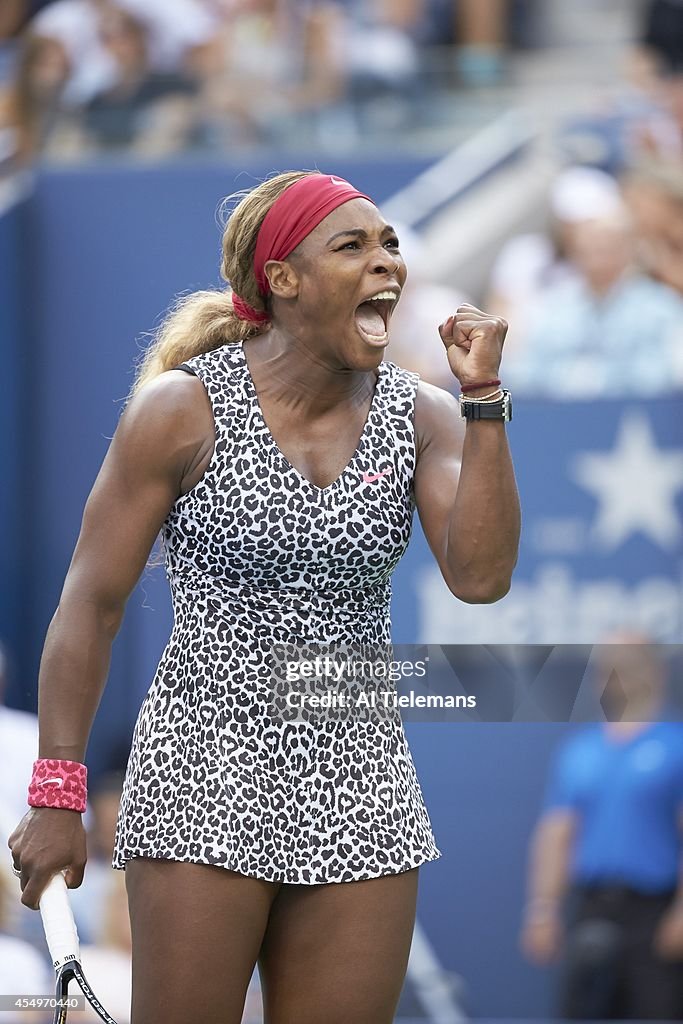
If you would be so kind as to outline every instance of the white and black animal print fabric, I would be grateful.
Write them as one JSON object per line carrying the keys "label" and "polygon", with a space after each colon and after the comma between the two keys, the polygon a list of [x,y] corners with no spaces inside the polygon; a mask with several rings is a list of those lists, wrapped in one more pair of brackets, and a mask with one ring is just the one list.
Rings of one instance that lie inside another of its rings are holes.
{"label": "white and black animal print fabric", "polygon": [[309,884],[360,880],[404,871],[440,857],[399,715],[325,715],[295,722],[273,714],[270,654],[274,644],[349,643],[370,650],[390,644],[390,578],[409,541],[414,507],[413,478],[416,456],[413,419],[418,376],[382,361],[369,414],[355,453],[339,477],[325,489],[312,485],[285,459],[265,423],[241,344],[229,344],[182,364],[201,378],[214,412],[216,439],[212,460],[198,485],[177,500],[162,527],[166,566],[174,605],[174,626],[136,724],[117,824],[113,866],[122,869],[131,858],[149,857],[216,865],[265,880]]}

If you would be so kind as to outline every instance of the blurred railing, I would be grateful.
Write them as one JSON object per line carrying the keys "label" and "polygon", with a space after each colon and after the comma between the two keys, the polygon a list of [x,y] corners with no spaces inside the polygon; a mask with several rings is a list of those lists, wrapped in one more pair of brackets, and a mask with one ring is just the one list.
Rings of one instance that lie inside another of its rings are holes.
{"label": "blurred railing", "polygon": [[386,218],[416,228],[422,227],[446,205],[460,198],[510,161],[523,154],[539,133],[522,110],[511,110],[490,123],[419,175],[407,186],[382,205]]}

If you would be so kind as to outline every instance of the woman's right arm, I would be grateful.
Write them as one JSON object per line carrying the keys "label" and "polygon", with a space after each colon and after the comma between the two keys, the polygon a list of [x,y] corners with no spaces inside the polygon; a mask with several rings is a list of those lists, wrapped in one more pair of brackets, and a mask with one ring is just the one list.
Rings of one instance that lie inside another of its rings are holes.
{"label": "woman's right arm", "polygon": [[[57,608],[48,628],[39,672],[39,757],[83,761],[92,724],[108,674],[113,641],[121,625],[126,603],[144,568],[157,535],[174,502],[200,478],[210,458],[214,441],[213,420],[207,394],[198,379],[182,371],[169,371],[147,384],[130,402],[121,417],[113,439],[86,504],[79,535]],[[28,812],[8,841],[15,865],[21,867],[22,902],[35,910],[46,882],[59,870],[67,869],[66,880],[70,888],[81,884],[86,858],[84,833],[79,812],[52,808],[34,808]]]}

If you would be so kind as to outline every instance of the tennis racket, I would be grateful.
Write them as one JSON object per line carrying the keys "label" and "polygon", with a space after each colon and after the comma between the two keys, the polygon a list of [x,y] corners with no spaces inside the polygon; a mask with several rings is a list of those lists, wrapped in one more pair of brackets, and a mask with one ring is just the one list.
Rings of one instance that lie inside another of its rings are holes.
{"label": "tennis racket", "polygon": [[66,884],[63,875],[60,873],[54,876],[43,892],[39,905],[48,946],[56,974],[56,1004],[53,1024],[66,1024],[68,1008],[68,988],[71,981],[75,981],[90,1005],[105,1024],[117,1024],[105,1010],[91,989],[84,975],[80,961],[80,950],[77,930],[69,902]]}

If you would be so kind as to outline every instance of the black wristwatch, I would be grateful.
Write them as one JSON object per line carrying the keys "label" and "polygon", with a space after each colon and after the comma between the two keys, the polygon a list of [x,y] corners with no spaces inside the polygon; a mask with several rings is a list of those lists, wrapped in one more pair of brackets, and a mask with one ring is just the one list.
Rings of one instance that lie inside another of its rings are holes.
{"label": "black wristwatch", "polygon": [[459,400],[461,417],[470,420],[490,419],[508,422],[512,420],[512,399],[509,391],[503,389],[501,398],[494,402],[478,402],[474,400],[470,400],[461,395]]}

